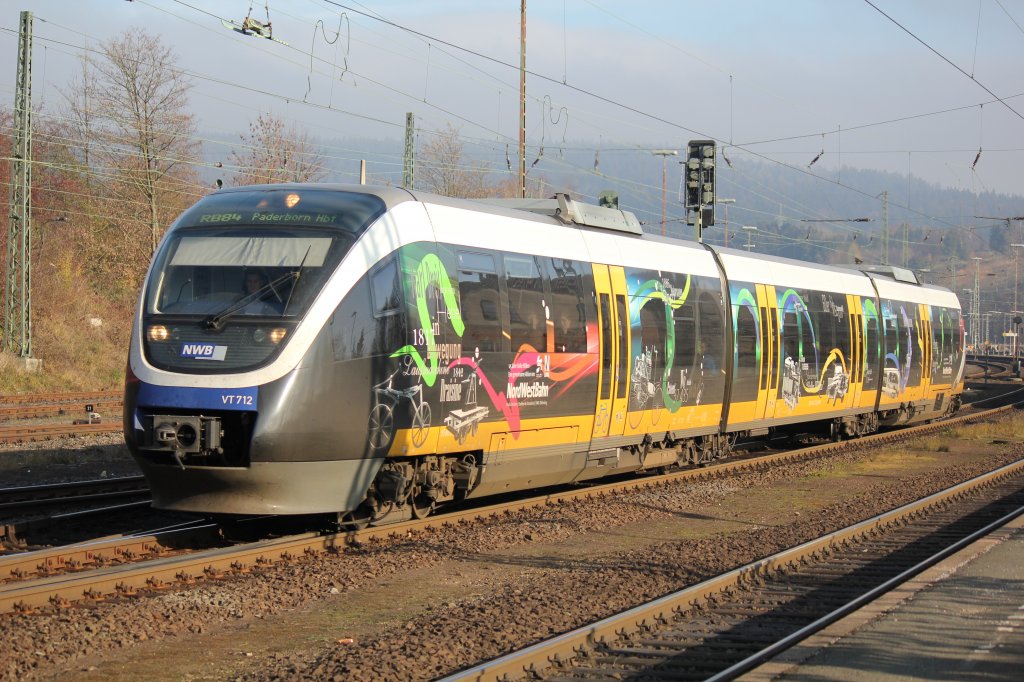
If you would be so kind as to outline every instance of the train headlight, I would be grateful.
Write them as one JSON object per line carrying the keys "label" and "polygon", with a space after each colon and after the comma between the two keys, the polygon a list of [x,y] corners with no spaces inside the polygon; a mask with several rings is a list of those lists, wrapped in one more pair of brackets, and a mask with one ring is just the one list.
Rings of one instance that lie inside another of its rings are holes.
{"label": "train headlight", "polygon": [[150,325],[147,329],[146,333],[147,335],[147,339],[152,342],[159,342],[166,341],[169,337],[169,332],[166,326],[162,325]]}
{"label": "train headlight", "polygon": [[275,328],[270,331],[269,336],[270,341],[274,344],[279,344],[285,337],[288,331],[284,328]]}

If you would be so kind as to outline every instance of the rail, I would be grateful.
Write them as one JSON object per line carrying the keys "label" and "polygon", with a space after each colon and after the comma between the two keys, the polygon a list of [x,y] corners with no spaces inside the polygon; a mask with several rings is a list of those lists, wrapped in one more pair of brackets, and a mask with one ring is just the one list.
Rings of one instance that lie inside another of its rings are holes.
{"label": "rail", "polygon": [[25,442],[33,442],[63,437],[121,432],[123,428],[122,422],[120,418],[113,421],[95,423],[75,424],[43,424],[8,426],[0,426],[0,444],[5,444]]}
{"label": "rail", "polygon": [[112,478],[5,488],[0,488],[0,511],[22,510],[64,504],[74,504],[136,496],[149,493],[143,475]]}
{"label": "rail", "polygon": [[[1012,480],[1008,488],[1020,495],[1024,470],[1024,459],[925,498],[636,607],[445,678],[444,682],[484,681],[557,676],[576,679],[624,679],[660,668],[663,674],[721,681],[740,675],[956,551],[968,543],[1024,513],[1018,501],[1010,512],[946,546],[919,562],[793,632],[792,615],[787,612],[789,632],[765,648],[733,662],[742,639],[736,619],[740,613],[754,610],[735,605],[728,595],[756,592],[764,584],[776,599],[787,587],[773,582],[774,576],[810,572],[825,557],[841,558],[853,564],[842,550],[873,536],[886,536],[896,525],[902,525],[971,492]],[[675,641],[690,639],[689,650],[699,649],[706,638],[714,639],[714,627],[707,628],[719,601],[728,615],[729,649],[705,647],[706,657],[682,655],[688,647]],[[702,626],[700,635],[681,634],[680,618],[700,610]],[[823,584],[835,585],[842,570],[825,568],[820,569]],[[689,670],[668,670],[673,659]],[[767,618],[758,616],[760,629],[766,626]],[[817,601],[817,597],[800,601],[804,610],[808,601]],[[945,527],[933,534],[950,533]],[[854,565],[865,565],[859,556]],[[857,555],[867,550],[855,548]],[[886,540],[899,546],[903,542]]]}
{"label": "rail", "polygon": [[[0,612],[29,611],[51,604],[66,604],[76,600],[104,598],[114,595],[133,595],[142,590],[161,588],[175,582],[181,583],[245,573],[264,565],[292,561],[321,552],[342,551],[346,546],[397,537],[439,526],[473,522],[522,510],[581,499],[591,499],[632,490],[648,489],[683,480],[698,481],[829,454],[849,445],[891,442],[918,436],[1001,413],[1013,407],[1005,406],[943,421],[838,443],[832,443],[754,458],[734,461],[652,477],[592,486],[478,508],[461,510],[422,519],[347,532],[324,534],[307,533],[230,548],[183,553],[151,561],[137,561],[141,555],[133,549],[133,561],[125,564],[54,576],[49,576],[62,561],[47,557],[60,555],[66,548],[56,548],[35,554],[31,565],[43,566],[45,575],[19,564],[18,575],[11,575],[11,567],[18,554],[0,559],[0,580],[14,581],[0,587]],[[113,550],[116,561],[126,562],[124,551]]]}

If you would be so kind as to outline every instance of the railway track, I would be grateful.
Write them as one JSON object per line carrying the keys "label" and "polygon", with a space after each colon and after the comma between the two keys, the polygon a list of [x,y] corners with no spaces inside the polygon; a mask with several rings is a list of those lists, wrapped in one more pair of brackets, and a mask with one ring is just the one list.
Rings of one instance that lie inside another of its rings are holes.
{"label": "railway track", "polygon": [[1024,513],[1024,464],[1022,460],[926,498],[734,570],[717,577],[449,677],[445,681],[535,679],[571,681],[647,678],[682,680],[728,680],[750,670],[857,609],[982,536]]}
{"label": "railway track", "polygon": [[[61,605],[85,599],[100,599],[166,587],[174,583],[184,583],[245,573],[269,564],[292,561],[321,552],[342,551],[348,545],[405,536],[410,533],[435,527],[472,522],[524,509],[654,487],[683,480],[704,481],[737,473],[830,454],[850,444],[884,443],[907,439],[986,417],[1008,410],[1008,406],[944,421],[839,443],[834,443],[666,474],[661,476],[610,483],[477,508],[454,511],[425,519],[338,533],[307,533],[233,547],[194,552],[177,547],[149,548],[142,554],[136,545],[125,548],[115,539],[104,545],[90,544],[89,554],[117,564],[80,571],[84,563],[71,564],[60,558],[67,549],[63,547],[34,552],[31,556],[14,555],[0,558],[0,579],[7,582],[0,587],[0,613],[14,611],[29,612],[52,604]],[[68,565],[75,567],[75,573],[62,573]]]}
{"label": "railway track", "polygon": [[0,422],[16,420],[41,419],[70,416],[77,412],[81,416],[70,424],[58,423],[0,424],[0,445],[7,444],[48,440],[62,437],[117,432],[122,428],[120,415],[124,397],[120,391],[78,392],[26,394],[0,396]]}
{"label": "railway track", "polygon": [[42,424],[7,426],[0,426],[0,444],[43,441],[61,437],[121,432],[123,427],[120,419],[113,421],[95,423],[73,424]]}
{"label": "railway track", "polygon": [[[16,405],[0,405],[0,420],[40,418],[70,415],[82,413],[84,406],[81,400],[76,403],[68,402],[40,404]],[[91,403],[93,411],[102,414],[119,415],[124,401],[120,398],[105,398]]]}
{"label": "railway track", "polygon": [[1014,358],[1002,356],[977,356],[969,359],[966,363],[976,369],[966,372],[966,380],[986,380],[990,379],[1005,380],[1015,380],[1012,370]]}
{"label": "railway track", "polygon": [[52,506],[87,503],[149,495],[144,476],[134,476],[50,484],[4,488],[0,488],[0,513],[7,514],[14,512]]}

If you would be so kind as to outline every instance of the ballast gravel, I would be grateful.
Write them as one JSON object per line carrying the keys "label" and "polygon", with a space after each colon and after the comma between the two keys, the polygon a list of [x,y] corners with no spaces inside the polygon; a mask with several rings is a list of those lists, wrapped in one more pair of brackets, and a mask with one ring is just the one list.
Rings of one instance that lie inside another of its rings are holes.
{"label": "ballast gravel", "polygon": [[[698,483],[681,483],[510,514],[476,523],[445,527],[267,568],[248,576],[198,584],[161,593],[37,613],[0,616],[0,638],[6,643],[0,661],[0,679],[105,678],[115,669],[124,676],[151,647],[167,644],[186,658],[197,656],[206,637],[238,637],[237,647],[227,649],[239,660],[222,660],[203,674],[189,674],[194,679],[305,680],[428,680],[444,675],[584,624],[905,503],[1024,455],[1021,443],[1005,443],[982,460],[968,457],[960,464],[955,452],[930,453],[937,461],[929,472],[901,476],[890,472],[856,494],[803,515],[785,511],[759,523],[722,506],[723,500],[742,500],[742,495],[799,479],[802,493],[814,495],[814,486],[834,486],[837,479],[827,474],[843,472],[877,451],[860,446],[835,455]],[[392,582],[403,586],[375,615],[380,624],[361,637],[345,636],[300,648],[298,653],[253,654],[244,631],[337,600],[352,600]],[[407,588],[425,575],[441,583],[452,566],[502,560],[517,563],[512,571],[482,572],[472,593],[422,597]],[[639,549],[616,546],[614,535],[681,520],[726,524],[716,535],[653,541]],[[590,553],[578,548],[589,543],[605,543]]]}

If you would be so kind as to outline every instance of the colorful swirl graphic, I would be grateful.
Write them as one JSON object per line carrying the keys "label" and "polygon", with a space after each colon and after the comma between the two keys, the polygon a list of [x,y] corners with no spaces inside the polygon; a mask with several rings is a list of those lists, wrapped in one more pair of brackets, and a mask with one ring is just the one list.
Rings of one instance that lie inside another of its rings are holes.
{"label": "colorful swirl graphic", "polygon": [[427,349],[427,358],[425,362],[415,345],[406,345],[391,354],[392,358],[407,355],[411,357],[419,369],[424,382],[428,386],[433,386],[437,378],[439,353],[431,322],[427,299],[427,289],[431,286],[437,287],[444,299],[451,321],[453,330],[461,338],[465,330],[457,299],[448,274],[441,260],[434,254],[426,254],[420,263],[415,274],[415,294],[420,325],[423,330]]}
{"label": "colorful swirl graphic", "polygon": [[691,276],[686,274],[686,281],[681,295],[674,299],[667,293],[663,281],[656,279],[650,279],[640,284],[630,297],[630,326],[635,329],[641,326],[640,310],[650,300],[659,300],[663,302],[666,322],[666,336],[664,354],[664,368],[662,373],[661,386],[664,405],[673,414],[683,405],[671,395],[668,386],[671,369],[675,356],[675,324],[673,318],[673,310],[678,309],[686,303],[691,287]]}
{"label": "colorful swirl graphic", "polygon": [[[425,360],[414,345],[406,345],[391,354],[392,358],[408,355],[416,363],[425,384],[433,386],[440,372],[439,353],[429,309],[427,293],[430,286],[437,287],[443,297],[453,330],[460,339],[466,331],[460,310],[458,299],[444,264],[435,254],[426,254],[419,265],[414,276],[417,312],[427,348]],[[596,343],[590,343],[596,336],[596,328],[588,324],[588,353],[555,353],[546,377],[552,383],[560,386],[554,397],[561,396],[572,386],[585,377],[597,371]],[[457,366],[466,366],[474,372],[495,408],[502,413],[514,438],[518,438],[520,427],[520,411],[517,396],[507,397],[506,392],[495,389],[474,358],[462,357],[449,362],[445,371]],[[524,344],[517,352],[509,370],[507,385],[514,386],[524,372],[531,368],[539,366],[542,356],[547,356],[528,344]]]}

